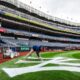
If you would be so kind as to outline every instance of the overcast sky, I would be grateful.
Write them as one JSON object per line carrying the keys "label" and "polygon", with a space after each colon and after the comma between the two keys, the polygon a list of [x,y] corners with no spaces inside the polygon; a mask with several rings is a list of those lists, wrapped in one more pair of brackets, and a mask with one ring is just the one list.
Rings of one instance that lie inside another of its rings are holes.
{"label": "overcast sky", "polygon": [[18,0],[33,7],[40,10],[41,11],[42,11],[50,15],[64,19],[65,19],[75,22],[80,22],[80,0]]}

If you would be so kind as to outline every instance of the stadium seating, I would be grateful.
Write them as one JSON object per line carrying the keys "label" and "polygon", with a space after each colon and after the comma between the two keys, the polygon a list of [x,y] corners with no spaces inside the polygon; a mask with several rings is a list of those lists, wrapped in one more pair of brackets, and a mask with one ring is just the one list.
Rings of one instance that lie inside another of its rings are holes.
{"label": "stadium seating", "polygon": [[[1,46],[16,47],[26,46],[31,47],[34,45],[40,45],[50,47],[78,47],[79,49],[80,45],[79,47],[80,41],[80,36],[79,38],[80,32],[80,24],[76,24],[68,21],[53,17],[42,12],[27,5],[18,1],[18,0],[14,1],[16,0],[0,0],[1,3],[0,8],[0,18],[2,18],[1,22],[0,22],[4,29],[5,27],[6,31],[7,32],[1,32],[1,35],[6,35],[8,36],[12,34],[15,35],[11,37],[1,36],[2,43],[1,41],[0,44]],[[27,37],[23,40],[19,38],[23,38],[21,37]],[[10,21],[13,21],[14,22],[12,26]],[[28,40],[24,40],[27,38],[28,38]],[[9,22],[9,26],[8,24]],[[17,27],[18,25],[18,29]],[[45,29],[45,33],[44,31]],[[16,40],[15,38],[16,36]]]}

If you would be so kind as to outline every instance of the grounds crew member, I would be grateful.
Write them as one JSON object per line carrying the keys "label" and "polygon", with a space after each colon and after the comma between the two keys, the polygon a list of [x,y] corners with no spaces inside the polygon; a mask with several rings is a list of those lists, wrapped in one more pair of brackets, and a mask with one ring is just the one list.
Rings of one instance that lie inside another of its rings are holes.
{"label": "grounds crew member", "polygon": [[26,55],[27,57],[34,53],[35,52],[39,60],[40,59],[41,61],[40,53],[42,50],[42,46],[34,45],[31,49],[29,53]]}

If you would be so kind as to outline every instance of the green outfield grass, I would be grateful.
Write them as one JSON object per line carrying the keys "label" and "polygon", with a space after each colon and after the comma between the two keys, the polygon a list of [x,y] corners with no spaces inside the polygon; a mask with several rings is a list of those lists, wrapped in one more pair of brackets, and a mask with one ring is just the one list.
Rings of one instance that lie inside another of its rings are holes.
{"label": "green outfield grass", "polygon": [[[37,72],[27,73],[17,76],[16,76],[12,78],[11,78],[1,69],[4,67],[10,68],[27,67],[32,66],[40,63],[27,63],[23,64],[25,63],[15,64],[15,62],[17,62],[19,60],[23,60],[24,59],[24,55],[23,57],[20,57],[7,62],[0,64],[0,80],[80,80],[80,73],[76,72],[74,72],[59,70],[45,71],[41,71]],[[59,56],[62,56],[72,58],[80,59],[80,51],[65,51],[63,52],[45,52],[41,53],[41,57],[44,58],[51,58]],[[48,66],[60,66],[57,64],[47,64],[49,65],[45,65]],[[37,55],[33,54],[32,57],[35,57]],[[37,61],[35,60],[37,59],[33,60],[31,61]],[[75,61],[74,61],[71,62],[75,63]],[[76,62],[80,62],[78,61],[76,61]]]}

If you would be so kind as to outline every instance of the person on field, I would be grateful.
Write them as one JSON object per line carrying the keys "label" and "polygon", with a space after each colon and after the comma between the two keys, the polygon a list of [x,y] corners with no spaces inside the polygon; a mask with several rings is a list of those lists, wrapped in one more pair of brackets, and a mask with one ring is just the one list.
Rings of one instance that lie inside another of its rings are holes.
{"label": "person on field", "polygon": [[34,45],[31,49],[29,53],[26,55],[27,57],[32,55],[30,54],[33,54],[35,52],[39,60],[40,59],[41,60],[40,52],[42,51],[42,46]]}

